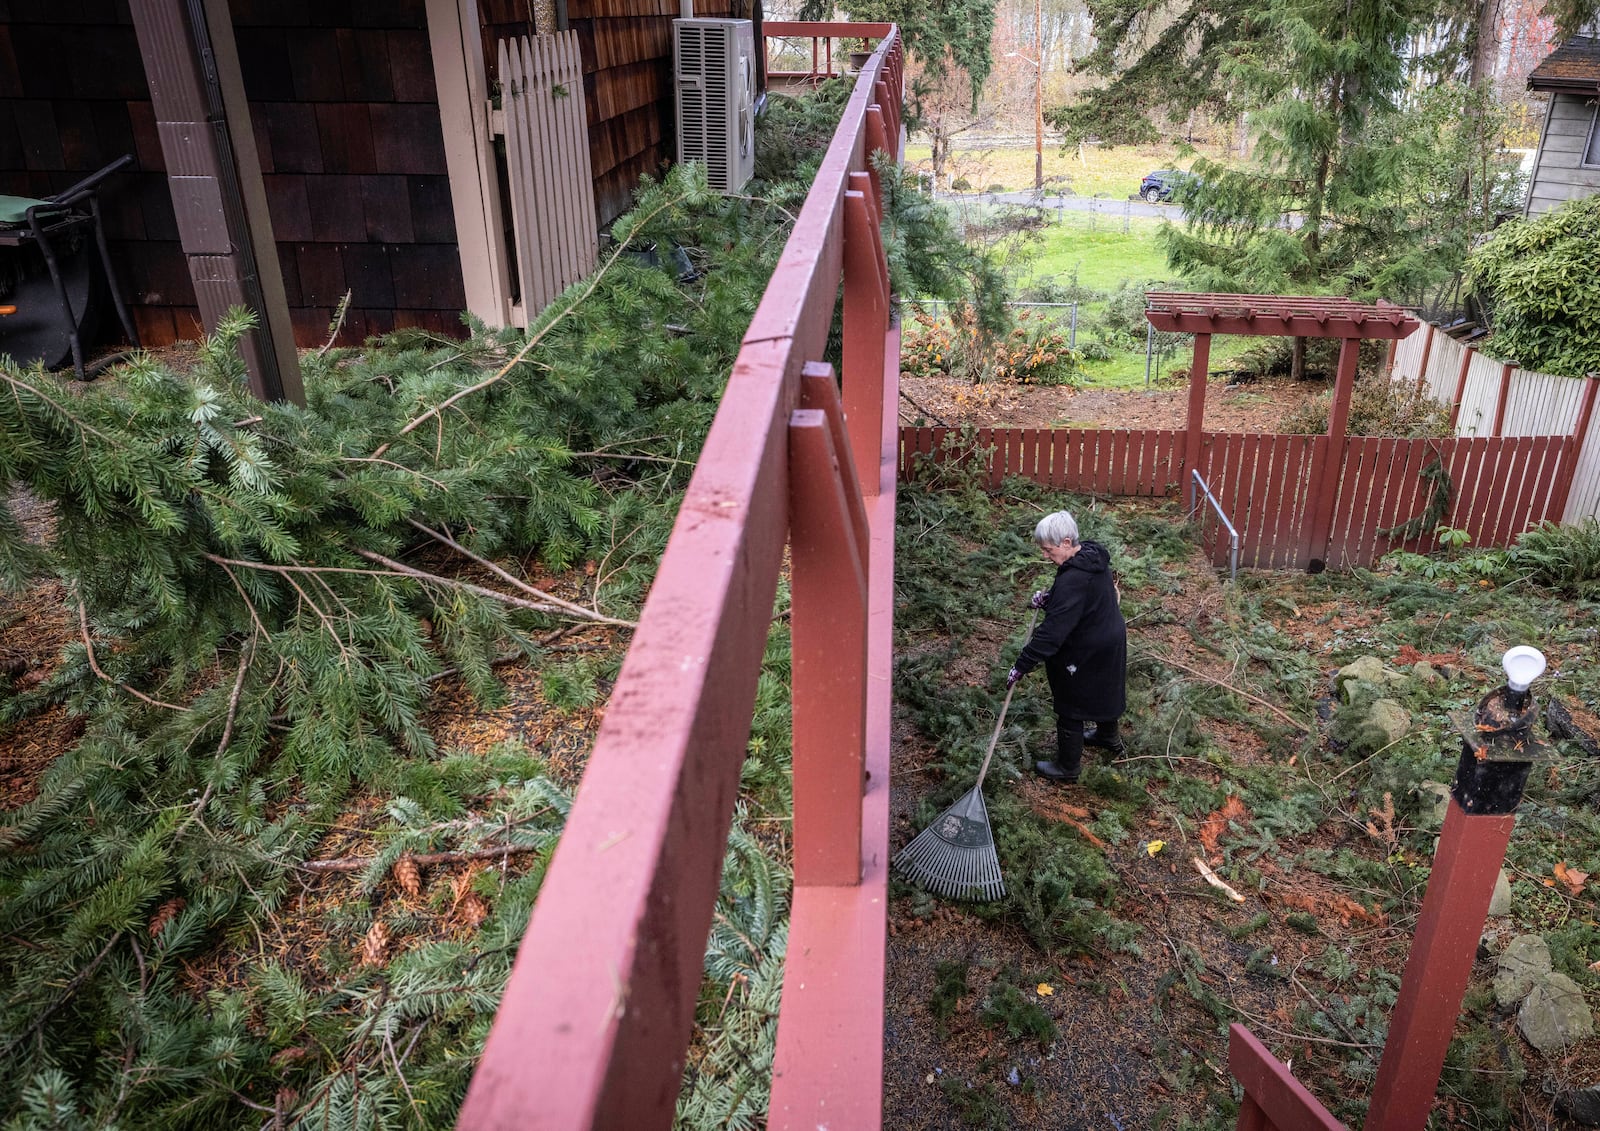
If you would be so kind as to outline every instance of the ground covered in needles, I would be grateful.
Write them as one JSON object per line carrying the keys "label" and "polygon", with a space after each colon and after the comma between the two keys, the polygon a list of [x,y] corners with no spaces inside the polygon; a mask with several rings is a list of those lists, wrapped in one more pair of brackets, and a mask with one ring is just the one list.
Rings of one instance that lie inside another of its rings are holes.
{"label": "ground covered in needles", "polygon": [[[1446,712],[1468,709],[1498,678],[1504,648],[1533,641],[1551,658],[1539,694],[1566,707],[1577,730],[1595,734],[1600,677],[1595,675],[1600,529],[1530,533],[1516,549],[1405,557],[1348,575],[1247,574],[1228,587],[1194,544],[1181,512],[1166,502],[1060,497],[1018,480],[993,495],[950,467],[905,487],[899,510],[893,850],[972,785],[1027,619],[1026,596],[1049,575],[1029,536],[1041,512],[1069,506],[1086,534],[1111,546],[1131,635],[1125,755],[1087,770],[1081,787],[1059,788],[1029,770],[1054,744],[1047,688],[1041,678],[1023,682],[1008,714],[987,793],[1008,894],[995,904],[945,903],[896,880],[891,907],[885,1101],[899,1128],[1232,1128],[1238,1100],[1226,1069],[1226,1025],[1243,1021],[1345,1122],[1360,1125],[1429,871],[1440,818],[1436,785],[1450,780],[1460,746]],[[1489,922],[1431,1121],[1433,1127],[1538,1128],[1562,1126],[1555,1097],[1600,1082],[1600,1044],[1592,1037],[1545,1056],[1530,1047],[1490,989],[1498,951],[1520,934],[1544,938],[1555,968],[1600,1002],[1600,908],[1585,876],[1600,864],[1600,828],[1592,760],[1579,741],[1553,737],[1551,757],[1534,772],[1507,857],[1511,911]],[[1404,676],[1389,688],[1411,717],[1398,740],[1370,727],[1362,694],[1349,704],[1332,692],[1330,676],[1363,655]],[[1197,858],[1244,898],[1238,903],[1201,878]]]}

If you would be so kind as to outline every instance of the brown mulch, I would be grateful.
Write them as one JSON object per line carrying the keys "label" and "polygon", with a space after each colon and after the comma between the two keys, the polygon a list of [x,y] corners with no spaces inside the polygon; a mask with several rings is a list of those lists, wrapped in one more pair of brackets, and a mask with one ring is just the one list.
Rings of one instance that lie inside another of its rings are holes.
{"label": "brown mulch", "polygon": [[[900,415],[903,425],[922,418],[928,423],[971,424],[981,427],[1110,427],[1136,429],[1181,429],[1186,427],[1188,388],[1165,386],[1151,390],[1094,388],[1077,390],[1062,386],[1033,386],[1002,384],[980,386],[902,374]],[[1230,386],[1224,377],[1214,375],[1208,385],[1204,424],[1212,431],[1276,432],[1283,417],[1322,392],[1321,384],[1270,377]]]}

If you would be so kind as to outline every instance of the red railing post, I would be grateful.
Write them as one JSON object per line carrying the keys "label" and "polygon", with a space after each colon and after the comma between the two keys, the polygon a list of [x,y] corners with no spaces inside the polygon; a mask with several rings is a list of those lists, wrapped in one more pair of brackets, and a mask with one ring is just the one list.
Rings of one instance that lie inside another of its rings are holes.
{"label": "red railing post", "polygon": [[1229,1029],[1228,1065],[1230,1073],[1244,1089],[1245,1097],[1240,1110],[1236,1131],[1348,1131],[1265,1047],[1245,1026],[1235,1023]]}
{"label": "red railing post", "polygon": [[1450,410],[1449,424],[1452,431],[1456,430],[1472,360],[1477,351],[1475,347],[1468,345],[1464,349]]}
{"label": "red railing post", "polygon": [[888,320],[888,285],[871,179],[864,172],[850,175],[851,189],[845,193],[844,221],[843,401],[862,495],[875,496],[879,491],[879,466],[882,458],[881,439],[884,409],[881,384],[884,365],[885,326]]}
{"label": "red railing post", "polygon": [[867,170],[870,176],[873,196],[881,209],[884,199],[881,186],[881,178],[876,165],[876,153],[881,150],[892,158],[896,155],[889,143],[885,119],[886,115],[883,105],[875,103],[867,107],[866,126],[866,142],[865,151]]}
{"label": "red railing post", "polygon": [[853,885],[860,881],[866,669],[866,560],[847,495],[856,489],[836,455],[825,411],[799,409],[789,418],[790,492],[794,872],[796,885]]}

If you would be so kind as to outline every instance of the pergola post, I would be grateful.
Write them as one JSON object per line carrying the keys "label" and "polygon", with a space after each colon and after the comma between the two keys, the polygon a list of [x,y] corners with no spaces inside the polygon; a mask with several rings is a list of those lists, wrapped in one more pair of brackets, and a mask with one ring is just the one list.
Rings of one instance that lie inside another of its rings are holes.
{"label": "pergola post", "polygon": [[1311,502],[1313,508],[1307,548],[1307,569],[1318,573],[1325,566],[1331,537],[1331,528],[1340,479],[1338,471],[1341,467],[1360,346],[1360,338],[1342,338],[1335,386],[1329,412],[1328,432],[1314,464],[1311,486],[1314,495]]}
{"label": "pergola post", "polygon": [[1198,469],[1203,439],[1204,416],[1209,364],[1210,333],[1196,333],[1194,337],[1194,351],[1189,380],[1189,393],[1186,426],[1187,430],[1183,481],[1188,482],[1192,472]]}
{"label": "pergola post", "polygon": [[226,0],[131,0],[130,7],[147,78],[183,249],[206,331],[213,332],[230,309],[240,306],[256,314],[257,326],[240,343],[252,392],[262,400],[304,403],[300,370],[233,33],[232,18]]}

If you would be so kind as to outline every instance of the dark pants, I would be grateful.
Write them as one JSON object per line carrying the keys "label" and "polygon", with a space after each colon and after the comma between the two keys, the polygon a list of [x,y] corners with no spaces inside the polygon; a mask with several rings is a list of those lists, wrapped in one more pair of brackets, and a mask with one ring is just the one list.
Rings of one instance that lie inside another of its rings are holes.
{"label": "dark pants", "polygon": [[[1063,718],[1058,716],[1057,725],[1058,752],[1056,765],[1074,780],[1079,772],[1084,748],[1084,720]],[[1097,742],[1101,745],[1109,745],[1116,742],[1119,737],[1119,723],[1117,719],[1096,722]]]}

